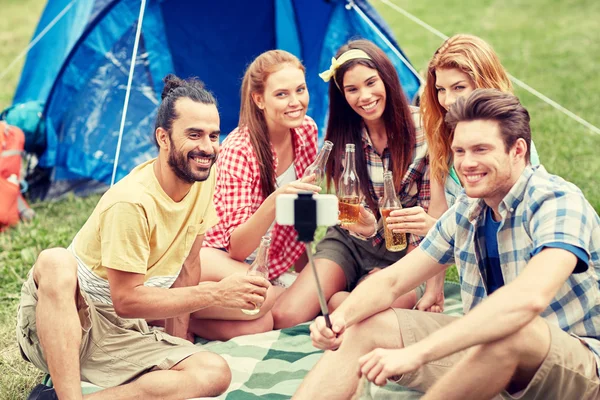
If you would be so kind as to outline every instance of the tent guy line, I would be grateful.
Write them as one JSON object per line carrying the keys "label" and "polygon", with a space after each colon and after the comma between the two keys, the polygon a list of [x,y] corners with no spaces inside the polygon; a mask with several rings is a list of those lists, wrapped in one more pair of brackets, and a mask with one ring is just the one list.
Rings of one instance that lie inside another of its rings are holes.
{"label": "tent guy line", "polygon": [[9,71],[17,64],[17,62],[27,55],[32,48],[50,31],[55,24],[59,22],[62,17],[71,9],[73,5],[77,0],[72,0],[44,29],[44,30],[40,32],[20,54],[16,56],[14,60],[0,73],[0,81],[4,78]]}
{"label": "tent guy line", "polygon": [[[583,125],[596,134],[600,134],[600,129],[584,119],[580,117],[553,100],[538,91],[512,75],[509,74],[509,78],[517,85],[551,106]],[[421,26],[433,34],[444,40],[448,39],[448,36],[426,23],[389,0],[380,0],[380,1],[399,13],[400,13],[412,21]]]}
{"label": "tent guy line", "polygon": [[[514,76],[509,74],[510,79],[517,85],[551,106],[583,125],[592,131],[593,133],[600,134],[600,129],[548,97]],[[0,74],[0,80],[21,60],[70,9],[77,0],[73,0],[52,20],[44,30],[34,38],[31,42]],[[409,19],[445,41],[449,37],[426,23],[389,0],[379,0],[397,12],[402,14]],[[368,23],[370,22],[358,7],[355,6],[351,0],[348,5],[353,9]],[[399,52],[395,51],[402,62],[412,70],[414,70],[407,61]],[[389,42],[376,28],[375,31],[384,41]],[[414,71],[416,75],[422,83],[423,79],[419,74]],[[395,50],[394,46],[390,46],[391,49]]]}
{"label": "tent guy line", "polygon": [[424,78],[418,73],[410,63],[390,42],[387,38],[372,22],[364,13],[360,8],[356,6],[352,0],[349,0],[349,3],[347,7],[353,9],[377,34],[390,48],[396,55],[406,66],[406,67],[412,71],[419,80],[419,82],[423,85],[425,82]]}

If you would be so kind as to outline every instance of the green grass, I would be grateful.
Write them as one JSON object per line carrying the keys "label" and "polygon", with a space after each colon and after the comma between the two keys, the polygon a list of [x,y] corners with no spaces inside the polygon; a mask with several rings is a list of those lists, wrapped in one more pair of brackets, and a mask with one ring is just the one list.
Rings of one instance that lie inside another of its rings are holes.
{"label": "green grass", "polygon": [[[597,70],[600,59],[600,3],[596,0],[509,0],[503,1],[481,0],[447,0],[442,3],[434,1],[390,0],[395,4],[448,36],[460,33],[468,33],[480,36],[493,46],[506,69],[513,75],[594,125],[600,128],[600,115],[597,111],[599,101],[600,81]],[[600,146],[600,135],[594,133],[522,89],[518,88],[514,90],[530,113],[532,120],[532,136],[543,164],[549,172],[557,174],[579,186],[596,210],[600,210],[600,187],[597,183],[600,175],[600,161],[596,155]],[[372,3],[392,28],[398,42],[418,71],[425,71],[430,58],[443,41],[379,0]]]}
{"label": "green grass", "polygon": [[[463,32],[479,35],[492,44],[509,72],[595,125],[600,127],[600,115],[595,110],[600,100],[600,82],[596,70],[600,62],[600,3],[596,0],[507,0],[503,2],[488,0],[467,1],[447,0],[443,3],[435,0],[391,0],[396,4],[448,35]],[[14,339],[14,319],[21,284],[38,253],[44,248],[67,245],[91,212],[99,198],[95,196],[84,199],[70,197],[60,202],[35,204],[36,220],[0,234],[0,394],[0,399],[23,399],[34,384],[39,382],[41,375],[36,369],[21,360]],[[543,163],[552,172],[560,175],[580,186],[596,210],[600,210],[600,187],[597,183],[600,175],[600,162],[594,155],[600,148],[600,136],[593,133],[521,89],[516,92],[532,115],[533,136]],[[44,5],[42,0],[0,0],[0,9],[5,22],[0,29],[0,72],[27,46]],[[418,70],[423,70],[432,54],[443,41],[379,1],[373,1],[375,6],[394,30],[399,43]],[[22,61],[0,82],[0,110],[10,104],[22,67]],[[450,269],[447,276],[452,280],[457,281],[456,269]]]}

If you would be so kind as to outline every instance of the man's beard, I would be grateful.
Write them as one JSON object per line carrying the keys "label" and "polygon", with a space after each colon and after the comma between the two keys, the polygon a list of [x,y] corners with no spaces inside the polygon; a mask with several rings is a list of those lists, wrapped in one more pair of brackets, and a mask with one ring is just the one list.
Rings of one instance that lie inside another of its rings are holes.
{"label": "man's beard", "polygon": [[[175,150],[174,146],[171,146],[171,150],[169,151],[168,164],[177,177],[186,183],[191,184],[208,179],[212,165],[213,165],[217,154],[211,154],[201,151],[191,151],[186,158],[183,153]],[[189,164],[197,157],[210,158],[212,161],[209,167],[199,172],[195,172]]]}

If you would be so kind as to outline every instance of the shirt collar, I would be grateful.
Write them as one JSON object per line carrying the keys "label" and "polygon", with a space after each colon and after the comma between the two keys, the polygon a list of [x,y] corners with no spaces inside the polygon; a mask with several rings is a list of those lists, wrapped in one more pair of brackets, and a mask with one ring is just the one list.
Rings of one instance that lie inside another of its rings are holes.
{"label": "shirt collar", "polygon": [[305,122],[303,122],[303,123],[300,127],[291,129],[292,139],[294,141],[294,145],[296,149],[304,148],[308,143],[307,136],[306,138],[307,132],[307,130],[303,128],[305,128]]}
{"label": "shirt collar", "polygon": [[[499,204],[498,211],[503,218],[507,211],[513,212],[523,200],[528,183],[533,174],[540,168],[545,171],[543,166],[535,166],[528,165],[524,170],[511,189],[505,196]],[[469,208],[468,213],[468,220],[472,223],[480,217],[481,213],[487,206],[483,199],[476,199]]]}
{"label": "shirt collar", "polygon": [[363,148],[367,149],[368,148],[373,148],[373,145],[367,130],[365,126],[363,126],[362,131],[362,136]]}

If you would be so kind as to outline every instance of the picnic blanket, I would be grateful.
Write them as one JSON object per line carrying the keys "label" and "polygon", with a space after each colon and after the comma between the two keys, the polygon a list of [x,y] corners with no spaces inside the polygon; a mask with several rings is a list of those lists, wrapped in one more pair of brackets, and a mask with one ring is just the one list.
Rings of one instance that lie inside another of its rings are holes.
{"label": "picnic blanket", "polygon": [[[210,351],[220,354],[229,364],[232,371],[232,382],[227,392],[217,399],[236,400],[269,399],[273,400],[288,399],[292,396],[310,369],[315,365],[322,355],[322,351],[318,350],[312,346],[309,335],[309,324],[305,323],[294,327],[265,333],[238,337],[226,342],[208,342],[200,340],[198,344]],[[412,400],[421,398],[421,393],[403,388],[398,385],[391,383],[381,388],[367,382],[361,399],[371,399],[380,400],[391,399]],[[446,282],[445,287],[445,314],[454,315],[462,315],[462,310],[459,284]],[[85,395],[102,389],[91,384],[83,382],[82,387]]]}

